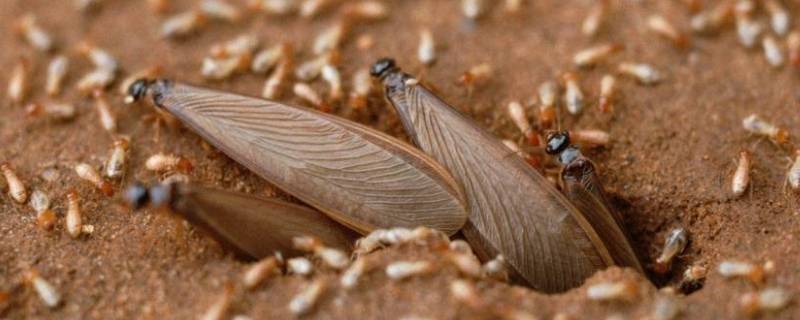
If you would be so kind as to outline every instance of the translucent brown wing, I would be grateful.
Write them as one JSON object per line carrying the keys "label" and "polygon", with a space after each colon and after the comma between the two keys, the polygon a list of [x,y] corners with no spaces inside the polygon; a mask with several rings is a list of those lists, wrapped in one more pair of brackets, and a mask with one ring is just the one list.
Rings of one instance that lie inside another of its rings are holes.
{"label": "translucent brown wing", "polygon": [[613,210],[606,198],[593,165],[588,159],[580,158],[567,166],[562,173],[562,179],[564,187],[564,193],[570,201],[586,218],[606,245],[612,257],[618,265],[633,268],[643,273],[643,269],[635,253],[630,245],[629,239],[626,233],[622,219],[618,212]]}
{"label": "translucent brown wing", "polygon": [[425,154],[408,145],[377,131],[331,115],[260,99],[220,92],[162,80],[150,86],[156,104],[170,112],[201,136],[235,160],[287,192],[329,215],[336,220],[362,233],[378,228],[427,226],[451,234],[460,229],[466,220],[464,201],[460,189],[446,170]]}
{"label": "translucent brown wing", "polygon": [[186,185],[174,185],[170,206],[173,211],[209,233],[226,247],[243,256],[262,258],[273,254],[277,251],[292,255],[299,253],[293,248],[292,239],[298,236],[316,236],[327,246],[347,250],[351,249],[357,234],[314,209],[278,200],[260,198],[240,193]]}
{"label": "translucent brown wing", "polygon": [[614,263],[608,251],[584,217],[555,189],[519,157],[505,147],[500,141],[452,108],[414,80],[398,71],[383,78],[388,98],[396,108],[407,130],[418,145],[445,166],[463,185],[470,209],[469,218],[464,230],[465,236],[482,255],[503,254],[515,272],[534,288],[549,292],[560,292],[579,285],[594,272]]}

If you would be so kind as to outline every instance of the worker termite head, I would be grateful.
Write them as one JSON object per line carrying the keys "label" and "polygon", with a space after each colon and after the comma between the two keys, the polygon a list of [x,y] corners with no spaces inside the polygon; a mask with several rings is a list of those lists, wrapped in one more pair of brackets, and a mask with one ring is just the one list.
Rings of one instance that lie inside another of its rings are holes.
{"label": "worker termite head", "polygon": [[692,265],[687,268],[684,272],[681,280],[678,285],[679,288],[682,292],[687,294],[695,291],[699,289],[703,286],[706,276],[707,270],[704,266],[700,265]]}

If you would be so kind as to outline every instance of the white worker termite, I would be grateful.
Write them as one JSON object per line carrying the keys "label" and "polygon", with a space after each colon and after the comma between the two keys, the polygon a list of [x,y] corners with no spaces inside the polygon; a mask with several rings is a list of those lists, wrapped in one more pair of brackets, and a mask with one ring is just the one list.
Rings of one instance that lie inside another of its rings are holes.
{"label": "white worker termite", "polygon": [[620,280],[622,281],[601,282],[588,287],[586,293],[588,299],[596,301],[633,301],[638,294],[638,289],[635,282],[628,280]]}
{"label": "white worker termite", "polygon": [[570,72],[565,73],[561,76],[565,86],[564,102],[566,106],[567,111],[571,114],[575,115],[581,112],[583,108],[584,104],[584,97],[582,91],[578,82],[577,74]]}
{"label": "white worker termite", "polygon": [[788,31],[790,26],[790,18],[789,13],[779,0],[764,0],[763,3],[770,16],[770,21],[773,31],[777,34],[781,36],[785,35]]}
{"label": "white worker termite", "polygon": [[776,39],[769,35],[766,35],[762,40],[762,45],[767,62],[773,67],[776,68],[783,66],[784,62],[784,57],[781,46],[779,44]]}
{"label": "white worker termite", "polygon": [[735,21],[738,40],[745,48],[752,48],[755,44],[758,37],[763,30],[763,26],[759,22],[754,20],[752,16],[752,13],[754,9],[754,4],[750,1],[738,1],[735,7]]}
{"label": "white worker termite", "polygon": [[48,66],[45,89],[47,94],[50,96],[55,96],[61,93],[63,82],[67,74],[69,66],[69,61],[67,57],[63,55],[58,55],[52,59]]}
{"label": "white worker termite", "polygon": [[598,45],[579,51],[573,56],[573,63],[579,67],[588,67],[593,66],[605,59],[611,54],[619,51],[624,48],[621,44],[615,43],[604,44]]}
{"label": "white worker termite", "polygon": [[201,69],[201,74],[204,78],[212,80],[223,80],[228,78],[238,70],[242,70],[245,65],[239,56],[236,57],[218,58],[207,57],[203,59]]}
{"label": "white worker termite", "polygon": [[509,275],[506,261],[504,255],[498,255],[493,259],[486,262],[482,267],[484,276],[493,279],[505,282],[508,281]]}
{"label": "white worker termite", "polygon": [[78,82],[76,86],[79,91],[84,94],[89,94],[97,90],[102,90],[109,86],[113,82],[115,78],[115,73],[107,69],[95,69],[82,77]]}
{"label": "white worker termite", "polygon": [[611,138],[609,133],[605,131],[596,129],[580,129],[576,130],[569,130],[570,139],[577,144],[584,146],[606,146],[611,142]]}
{"label": "white worker termite", "polygon": [[733,176],[732,181],[731,187],[731,191],[734,197],[738,197],[742,195],[748,187],[750,180],[751,160],[751,156],[749,152],[743,149],[740,153],[738,164]]}
{"label": "white worker termite", "polygon": [[449,262],[463,275],[472,278],[480,278],[482,275],[482,267],[476,256],[470,252],[471,253],[465,253],[453,251],[447,253],[446,257]]}
{"label": "white worker termite", "polygon": [[298,2],[294,0],[249,0],[248,3],[248,7],[252,10],[256,10],[264,12],[269,14],[276,15],[286,15],[296,10]]}
{"label": "white worker termite", "polygon": [[597,34],[603,23],[607,14],[609,4],[607,0],[599,0],[601,1],[596,1],[592,8],[590,8],[589,13],[583,21],[581,26],[581,30],[584,35],[591,37],[593,37]]}
{"label": "white worker termite", "polygon": [[320,96],[312,87],[305,83],[299,82],[293,86],[293,91],[295,95],[307,102],[319,110],[323,112],[329,112],[331,111],[330,107]]}
{"label": "white worker termite", "polygon": [[229,284],[225,286],[222,294],[215,301],[200,317],[201,320],[220,320],[225,319],[226,314],[230,308],[232,302],[233,296],[233,286]]}
{"label": "white worker termite", "polygon": [[349,257],[342,251],[337,249],[324,246],[318,238],[307,236],[297,237],[293,238],[293,244],[296,249],[312,253],[323,261],[328,266],[335,269],[344,269],[349,263]]}
{"label": "white worker termite", "polygon": [[333,101],[337,101],[341,99],[343,95],[341,76],[338,70],[335,66],[330,64],[327,64],[322,67],[321,73],[322,77],[328,84],[330,88],[328,98]]}
{"label": "white worker termite", "polygon": [[80,200],[78,194],[75,190],[70,190],[67,194],[67,212],[65,216],[65,228],[68,234],[73,238],[79,237],[82,231],[83,224],[82,221],[82,215],[80,207]]}
{"label": "white worker termite", "polygon": [[313,40],[312,51],[316,56],[338,48],[345,36],[348,30],[348,26],[345,22],[341,21],[325,29]]}
{"label": "white worker termite", "polygon": [[504,10],[509,13],[515,13],[519,12],[522,6],[522,0],[505,0],[504,3]]}
{"label": "white worker termite", "polygon": [[279,62],[276,68],[265,82],[264,87],[262,90],[262,97],[269,99],[274,99],[278,98],[285,79],[289,75],[291,66],[291,62],[290,58],[286,57],[280,62]]}
{"label": "white worker termite", "polygon": [[689,241],[689,236],[687,230],[679,227],[672,230],[670,232],[667,236],[661,253],[654,263],[654,271],[660,274],[665,274],[670,270],[673,259],[684,251]]}
{"label": "white worker termite", "polygon": [[54,308],[60,305],[61,301],[61,295],[54,286],[39,275],[37,271],[32,269],[26,272],[24,276],[25,283],[32,287],[44,304],[50,308]]}
{"label": "white worker termite", "polygon": [[17,22],[16,28],[20,35],[33,47],[37,50],[44,52],[48,52],[54,49],[54,42],[52,38],[37,22],[36,17],[32,14],[26,14]]}
{"label": "white worker termite", "polygon": [[280,260],[275,256],[269,256],[249,266],[242,276],[242,282],[246,289],[253,289],[257,287],[267,279],[274,275],[279,275],[281,272],[280,268],[281,264]]}
{"label": "white worker termite", "polygon": [[684,48],[689,45],[689,40],[687,36],[680,31],[665,18],[660,15],[652,15],[647,18],[647,27],[653,32],[661,36],[670,40],[675,47]]}
{"label": "white worker termite", "polygon": [[306,18],[312,18],[321,12],[323,8],[334,3],[334,1],[330,0],[304,0],[299,3],[299,16]]}
{"label": "white worker termite", "polygon": [[655,68],[648,64],[623,62],[618,65],[618,72],[624,75],[629,76],[635,79],[640,83],[646,85],[654,85],[658,83],[662,80],[662,76],[660,74]]}
{"label": "white worker termite", "polygon": [[682,303],[673,294],[669,293],[667,294],[660,294],[656,297],[652,314],[652,319],[657,320],[669,320],[676,319],[683,311],[684,307]]}
{"label": "white worker termite", "polygon": [[432,264],[428,261],[398,261],[390,264],[386,267],[385,272],[388,277],[393,280],[402,280],[413,276],[417,276],[428,273],[433,270]]}
{"label": "white worker termite", "polygon": [[796,191],[800,190],[800,149],[795,151],[795,159],[789,169],[786,180],[788,184],[792,189]]}
{"label": "white worker termite", "polygon": [[111,133],[115,133],[117,128],[116,119],[110,106],[107,101],[103,92],[99,90],[94,91],[95,108],[98,114],[98,117],[103,128],[107,131]]}
{"label": "white worker termite", "polygon": [[690,26],[695,33],[704,34],[709,34],[719,30],[730,21],[733,16],[733,5],[729,2],[723,2],[718,4],[709,10],[698,13],[691,17]]}
{"label": "white worker termite", "polygon": [[450,282],[449,288],[450,294],[455,300],[468,306],[472,308],[479,308],[482,304],[476,289],[474,285],[470,282],[466,280],[457,279]]}
{"label": "white worker termite", "polygon": [[542,128],[550,128],[553,123],[554,123],[556,115],[555,105],[558,92],[557,86],[553,81],[548,81],[541,84],[538,88],[538,94],[540,103],[537,117],[539,124]]}
{"label": "white worker termite", "polygon": [[470,96],[476,85],[486,82],[492,76],[493,70],[491,66],[487,63],[482,63],[471,67],[460,76],[458,80],[459,84],[467,88],[468,95]]}
{"label": "white worker termite", "polygon": [[50,197],[44,192],[37,189],[31,193],[30,205],[36,213],[37,217],[37,226],[43,230],[51,230],[56,221],[56,216],[51,207]]}
{"label": "white worker termite", "polygon": [[599,97],[598,106],[599,110],[604,113],[608,113],[612,111],[614,106],[616,90],[616,79],[613,75],[607,74],[601,78],[600,89],[600,93]]}
{"label": "white worker termite", "polygon": [[435,45],[432,31],[428,28],[425,28],[420,31],[420,40],[417,52],[417,57],[420,62],[424,65],[432,65],[436,58]]}
{"label": "white worker termite", "polygon": [[73,119],[76,114],[76,109],[74,105],[67,103],[48,103],[41,104],[39,103],[31,103],[25,106],[25,110],[27,115],[34,117],[44,116],[55,121],[67,121]]}
{"label": "white worker termite", "polygon": [[461,0],[461,9],[463,14],[466,18],[471,20],[475,20],[481,17],[485,13],[486,9],[486,4],[484,0]]}
{"label": "white worker termite", "polygon": [[355,109],[364,109],[367,105],[367,98],[372,90],[372,79],[367,68],[362,68],[353,73],[352,88],[349,99],[349,105]]}
{"label": "white worker termite", "polygon": [[305,287],[305,288],[292,298],[289,304],[289,309],[291,313],[298,316],[308,314],[314,307],[322,294],[326,288],[326,282],[322,279],[316,279]]}
{"label": "white worker termite", "polygon": [[151,156],[145,161],[145,168],[148,170],[158,172],[172,171],[189,172],[192,170],[192,163],[187,159],[180,156],[169,154],[158,153]]}
{"label": "white worker termite", "polygon": [[330,51],[325,54],[320,55],[297,66],[294,73],[296,78],[301,81],[309,81],[314,79],[318,77],[321,72],[322,67],[327,64],[335,64],[336,61],[339,54],[335,51]]}
{"label": "white worker termite", "polygon": [[755,284],[759,284],[763,283],[765,274],[764,268],[760,265],[739,261],[723,261],[718,266],[717,270],[720,275],[726,278],[735,278],[733,277],[745,278]]}
{"label": "white worker termite", "polygon": [[340,278],[340,285],[346,289],[350,289],[356,286],[361,276],[367,271],[368,265],[366,258],[359,258],[354,261],[342,274]]}
{"label": "white worker termite", "polygon": [[310,260],[304,257],[296,257],[287,260],[286,265],[288,273],[306,276],[311,274],[313,271],[313,265]]}
{"label": "white worker termite", "polygon": [[8,188],[8,192],[12,199],[21,204],[27,200],[28,196],[27,190],[21,180],[8,162],[3,162],[5,163],[0,164],[0,169],[5,177]]}
{"label": "white worker termite", "polygon": [[24,58],[20,58],[12,70],[7,89],[8,93],[8,96],[13,103],[18,104],[22,103],[27,97],[30,85],[29,83],[30,79],[30,63],[28,59]]}
{"label": "white worker termite", "polygon": [[253,57],[250,68],[252,72],[259,74],[265,74],[277,66],[282,60],[287,58],[291,53],[291,47],[288,43],[284,42],[260,51]]}
{"label": "white worker termite", "polygon": [[785,289],[778,287],[769,287],[758,291],[745,294],[740,298],[740,305],[745,314],[751,317],[761,313],[773,312],[778,311],[786,307],[791,301],[791,294]]}
{"label": "white worker termite", "polygon": [[207,19],[205,14],[196,10],[190,10],[192,11],[183,12],[167,18],[162,24],[159,32],[161,37],[166,39],[173,38],[183,37],[195,32],[206,23]]}
{"label": "white worker termite", "polygon": [[130,144],[129,139],[123,137],[114,141],[112,150],[105,166],[104,175],[111,179],[118,179],[124,176],[128,150]]}
{"label": "white worker termite", "polygon": [[699,289],[702,285],[705,279],[707,273],[707,269],[701,265],[692,265],[687,268],[684,272],[680,282],[679,283],[679,288],[685,293],[689,293]]}
{"label": "white worker termite", "polygon": [[200,5],[200,9],[204,14],[210,18],[222,20],[229,22],[235,22],[240,21],[242,17],[242,13],[240,9],[232,4],[221,0],[203,0]]}
{"label": "white worker termite", "polygon": [[83,55],[87,57],[97,69],[101,69],[106,70],[113,73],[117,71],[119,67],[118,61],[107,51],[87,42],[83,42],[78,45],[78,52]]}
{"label": "white worker termite", "polygon": [[751,114],[742,120],[742,125],[745,130],[753,134],[770,138],[773,141],[780,145],[786,144],[789,140],[789,132],[785,129],[768,122],[756,114]]}
{"label": "white worker termite", "polygon": [[102,178],[96,169],[90,165],[85,163],[78,163],[74,169],[79,178],[89,182],[100,191],[107,196],[111,197],[114,193],[113,187],[111,183]]}
{"label": "white worker termite", "polygon": [[361,22],[378,21],[384,19],[389,16],[389,9],[383,2],[372,0],[363,0],[365,1],[351,2],[347,2],[343,7],[341,11],[343,16],[347,18],[348,21],[356,21]]}
{"label": "white worker termite", "polygon": [[528,142],[533,146],[537,146],[541,144],[538,136],[531,125],[527,117],[525,110],[521,104],[517,101],[513,101],[508,104],[507,108],[509,116],[515,125],[526,138]]}

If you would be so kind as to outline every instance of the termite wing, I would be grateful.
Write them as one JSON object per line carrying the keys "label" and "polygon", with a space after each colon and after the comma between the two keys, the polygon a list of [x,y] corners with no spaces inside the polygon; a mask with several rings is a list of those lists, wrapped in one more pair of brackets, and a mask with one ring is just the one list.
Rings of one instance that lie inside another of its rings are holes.
{"label": "termite wing", "polygon": [[185,184],[158,184],[147,187],[138,183],[128,187],[125,193],[125,201],[134,209],[140,209],[148,204],[155,208],[164,208],[180,216],[209,234],[225,247],[241,257],[259,259],[279,252],[291,255],[302,254],[293,247],[292,238],[302,236],[312,236],[318,238],[327,246],[347,250],[351,249],[357,234],[323,214],[311,208],[274,199],[266,199],[235,192],[220,190]]}
{"label": "termite wing", "polygon": [[378,228],[427,226],[451,234],[459,230],[466,220],[465,201],[461,190],[448,171],[424,153],[407,144],[378,131],[338,117],[313,110],[261,99],[197,87],[167,80],[137,80],[129,89],[130,99],[135,101],[149,95],[157,107],[165,109],[210,143],[238,162],[283,190],[360,233],[366,233]]}
{"label": "termite wing", "polygon": [[[394,106],[408,134],[420,148],[434,157],[450,171],[463,186],[470,212],[463,233],[482,260],[503,253],[515,278],[539,290],[547,292],[561,292],[579,285],[594,272],[616,263],[608,244],[603,241],[602,233],[616,230],[600,230],[543,177],[488,132],[444,102],[412,77],[398,69],[392,59],[381,59],[373,65],[371,73],[382,80],[387,98]],[[635,256],[622,261],[635,261]],[[604,219],[614,219],[608,215]],[[629,246],[626,240],[622,245]]]}

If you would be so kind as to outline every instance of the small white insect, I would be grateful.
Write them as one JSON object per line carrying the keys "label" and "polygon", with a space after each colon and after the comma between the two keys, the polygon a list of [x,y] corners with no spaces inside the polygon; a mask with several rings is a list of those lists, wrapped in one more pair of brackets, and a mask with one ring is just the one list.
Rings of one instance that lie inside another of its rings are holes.
{"label": "small white insect", "polygon": [[567,72],[562,76],[566,89],[564,97],[564,101],[568,112],[571,114],[575,115],[581,112],[584,106],[584,97],[581,89],[579,85],[577,75],[571,72]]}
{"label": "small white insect", "polygon": [[600,95],[598,105],[600,111],[605,113],[613,111],[613,107],[616,90],[616,78],[609,74],[605,74],[601,79],[600,91]]}
{"label": "small white insect", "polygon": [[323,30],[314,40],[312,46],[312,51],[315,55],[319,55],[337,49],[343,40],[347,31],[347,25],[343,22],[338,22],[333,25]]}
{"label": "small white insect", "polygon": [[457,301],[473,308],[477,308],[481,306],[482,303],[475,287],[472,283],[466,280],[459,279],[451,281],[449,287],[450,295]]}
{"label": "small white insect", "polygon": [[733,6],[728,2],[723,2],[718,4],[709,10],[701,12],[691,17],[690,24],[693,31],[700,34],[709,34],[717,31],[730,20],[733,15]]}
{"label": "small white insect", "polygon": [[33,287],[34,290],[47,307],[54,308],[60,305],[61,301],[61,296],[55,287],[39,275],[36,270],[29,270],[24,276],[26,283]]}
{"label": "small white insect", "polygon": [[326,53],[308,61],[304,62],[297,67],[295,71],[295,76],[298,80],[303,81],[308,81],[312,80],[316,78],[320,75],[322,67],[327,64],[332,64],[334,61],[333,57],[336,55],[331,52]]}
{"label": "small white insect", "polygon": [[311,274],[313,271],[313,265],[309,259],[302,257],[296,257],[291,259],[287,260],[287,272],[294,274],[306,276]]}
{"label": "small white insect", "polygon": [[658,83],[662,80],[662,77],[658,71],[653,67],[651,65],[638,63],[630,63],[627,62],[619,64],[618,68],[618,72],[624,75],[630,76],[636,79],[640,83],[647,85],[654,85]]}
{"label": "small white insect", "polygon": [[28,195],[27,191],[24,185],[18,176],[11,167],[9,163],[5,161],[5,163],[0,164],[0,168],[6,180],[9,189],[8,192],[12,199],[21,204],[25,203],[27,199]]}
{"label": "small white insect", "polygon": [[743,46],[747,48],[752,48],[755,44],[758,37],[763,31],[763,26],[758,22],[754,20],[748,15],[740,14],[736,14],[736,27],[738,39]]}
{"label": "small white insect", "polygon": [[32,192],[30,202],[29,204],[34,210],[37,214],[50,209],[50,205],[51,205],[49,197],[47,194],[40,190],[37,189]]}
{"label": "small white insect", "polygon": [[295,95],[311,104],[316,107],[322,109],[325,104],[324,100],[320,96],[312,87],[305,83],[299,82],[293,86],[293,91]]}
{"label": "small white insect", "polygon": [[739,277],[746,278],[752,282],[758,284],[762,283],[764,279],[764,272],[763,267],[755,264],[739,261],[723,261],[718,266],[717,270],[720,275],[726,278],[730,278]]}
{"label": "small white insect", "polygon": [[335,2],[331,0],[303,0],[299,6],[299,13],[301,17],[308,18],[312,18],[322,11],[323,8]]}
{"label": "small white insect", "polygon": [[655,271],[662,274],[668,272],[671,266],[673,259],[684,251],[689,241],[688,232],[683,228],[678,227],[672,230],[666,237],[664,246],[661,253],[655,262]]}
{"label": "small white insect", "polygon": [[74,105],[67,103],[47,103],[43,104],[35,103],[26,105],[26,113],[31,116],[39,116],[44,115],[56,121],[65,121],[73,119],[76,114],[76,109]]}
{"label": "small white insect", "polygon": [[216,58],[223,58],[236,57],[251,54],[257,49],[260,44],[260,40],[255,35],[249,34],[244,34],[226,42],[213,44],[209,51],[211,57]]}
{"label": "small white insect", "polygon": [[326,282],[322,279],[316,279],[308,285],[305,288],[292,298],[289,305],[289,310],[296,316],[304,315],[308,313],[313,309],[322,293],[326,290]]}
{"label": "small white insect", "polygon": [[461,0],[461,8],[463,15],[467,18],[471,20],[476,20],[484,14],[486,10],[486,5],[484,0]]}
{"label": "small white insect", "polygon": [[242,16],[241,10],[237,7],[229,3],[222,0],[203,0],[200,5],[200,10],[206,15],[211,18],[222,20],[230,22],[237,22],[241,20]]}
{"label": "small white insect", "polygon": [[482,274],[482,267],[480,263],[477,258],[473,254],[469,254],[456,252],[449,252],[446,256],[448,261],[456,267],[460,273],[468,277],[475,278],[480,278]]}
{"label": "small white insect", "polygon": [[65,218],[65,225],[67,233],[73,238],[79,237],[82,231],[82,214],[80,208],[79,198],[77,192],[73,190],[68,192],[67,197],[68,209]]}
{"label": "small white insect", "polygon": [[101,69],[113,73],[117,71],[119,67],[119,64],[116,58],[115,58],[107,51],[87,42],[83,42],[78,45],[78,52],[79,52],[87,57],[97,69]]}
{"label": "small white insect", "polygon": [[363,0],[365,1],[351,2],[346,3],[342,10],[344,16],[350,21],[376,21],[384,19],[388,17],[389,11],[388,7],[383,2],[371,0]]}
{"label": "small white insect", "polygon": [[48,65],[46,81],[46,92],[50,97],[55,96],[61,93],[63,82],[67,74],[69,65],[69,61],[67,57],[63,55],[58,55],[52,59],[49,65]]}
{"label": "small white insect", "polygon": [[749,317],[763,312],[771,312],[778,311],[786,307],[792,300],[791,294],[785,289],[777,287],[769,287],[754,293],[747,293],[740,298],[740,304],[743,310]]}
{"label": "small white insect", "polygon": [[85,163],[80,163],[75,166],[75,171],[79,178],[89,182],[105,195],[109,196],[113,196],[113,187],[108,181],[104,180],[95,168]]}
{"label": "small white insect", "polygon": [[297,8],[298,1],[294,0],[250,0],[248,4],[249,7],[254,10],[258,10],[269,14],[276,15],[286,15],[296,10]]}
{"label": "small white insect", "polygon": [[263,50],[257,53],[254,57],[251,64],[251,71],[258,74],[264,74],[277,66],[281,60],[286,59],[290,54],[291,49],[289,43],[282,43]]}
{"label": "small white insect", "polygon": [[586,292],[588,299],[596,301],[613,301],[617,300],[630,301],[634,300],[638,294],[638,289],[636,283],[632,281],[622,280],[624,281],[602,282],[589,286]]}
{"label": "small white insect", "polygon": [[78,82],[76,86],[78,90],[82,93],[86,94],[90,94],[96,90],[102,90],[109,86],[113,82],[115,78],[115,73],[110,71],[106,69],[96,69],[82,77]]}
{"label": "small white insect", "polygon": [[264,87],[262,91],[262,97],[269,99],[275,99],[279,97],[280,91],[287,76],[289,75],[291,63],[289,58],[284,58],[278,65],[275,70],[266,81]]}
{"label": "small white insect", "polygon": [[375,230],[366,236],[361,238],[356,241],[354,253],[357,257],[371,252],[388,245],[394,245],[417,241],[422,241],[427,238],[437,238],[449,242],[448,236],[439,231],[424,227],[419,227],[412,230],[405,228],[379,229]]}
{"label": "small white insect", "polygon": [[613,53],[622,50],[623,48],[622,44],[612,43],[610,44],[602,44],[582,50],[576,53],[573,58],[573,63],[579,67],[588,67],[596,65]]}
{"label": "small white insect", "polygon": [[655,300],[655,303],[653,311],[651,315],[653,320],[669,320],[676,319],[682,313],[684,308],[682,303],[672,295],[667,295],[659,294]]}
{"label": "small white insect", "polygon": [[483,272],[486,277],[501,281],[508,281],[508,270],[506,261],[503,255],[497,255],[493,260],[488,261],[482,266]]}
{"label": "small white insect", "polygon": [[356,286],[360,278],[367,270],[368,265],[365,258],[361,258],[355,260],[342,274],[340,279],[340,283],[342,287],[346,289],[350,289]]}
{"label": "small white insect", "polygon": [[234,57],[222,58],[217,58],[207,57],[203,59],[201,69],[201,74],[204,78],[212,80],[223,80],[229,78],[236,72],[243,68],[243,56],[232,56]]}
{"label": "small white insect", "polygon": [[24,58],[20,58],[19,60],[12,70],[7,90],[8,92],[8,96],[13,103],[18,104],[22,103],[27,97],[30,85],[29,82],[30,63],[28,59]]}
{"label": "small white insect", "polygon": [[229,309],[232,301],[233,295],[233,287],[229,285],[225,287],[223,294],[200,316],[200,320],[221,320],[225,318],[225,316]]}
{"label": "small white insect", "polygon": [[342,83],[340,74],[338,70],[335,66],[330,64],[325,64],[322,68],[321,72],[323,80],[327,82],[330,88],[329,93],[329,99],[336,101],[342,98],[343,94]]}
{"label": "small white insect", "polygon": [[36,17],[32,14],[25,14],[19,21],[16,26],[18,31],[25,39],[28,43],[36,49],[43,52],[48,52],[54,49],[54,42],[52,38],[42,27],[38,25]]}
{"label": "small white insect", "polygon": [[145,162],[145,166],[147,170],[159,172],[169,171],[173,171],[177,170],[183,172],[189,172],[192,168],[191,162],[187,159],[183,157],[169,154],[158,153],[149,157]]}
{"label": "small white insect", "polygon": [[94,95],[94,99],[95,101],[94,105],[97,112],[102,127],[107,131],[111,133],[115,133],[117,128],[116,119],[112,110],[107,101],[103,92],[99,90],[95,90]]}
{"label": "small white insect", "polygon": [[504,5],[505,3],[504,7],[505,11],[511,13],[515,13],[519,12],[522,6],[522,0],[505,0]]}
{"label": "small white insect", "polygon": [[391,279],[396,280],[400,280],[408,278],[414,276],[425,274],[432,271],[432,264],[427,261],[399,261],[391,263],[387,266],[385,271],[387,276]]}
{"label": "small white insect", "polygon": [[659,15],[652,15],[647,18],[647,25],[650,30],[655,33],[659,35],[672,41],[675,46],[680,47],[685,47],[688,43],[688,38],[683,34],[667,20],[663,16]]}
{"label": "small white insect", "polygon": [[436,53],[434,40],[432,32],[429,28],[425,28],[420,31],[420,40],[417,52],[417,56],[420,62],[424,65],[431,65],[436,59]]}
{"label": "small white insect", "polygon": [[762,40],[762,45],[767,62],[773,67],[776,68],[783,66],[784,62],[784,57],[781,46],[778,43],[776,39],[769,35],[766,35]]}
{"label": "small white insect", "polygon": [[533,132],[532,126],[528,120],[525,110],[521,104],[517,101],[511,101],[507,106],[508,114],[512,121],[515,125],[526,137],[532,134]]}
{"label": "small white insect", "polygon": [[588,14],[582,23],[581,30],[583,34],[590,37],[594,37],[598,32],[606,17],[608,9],[608,5],[607,1],[596,1],[594,6],[590,10]]}
{"label": "small white insect", "polygon": [[610,134],[606,131],[593,129],[584,129],[580,130],[570,130],[569,132],[571,140],[578,144],[593,146],[605,146],[609,144],[611,140]]}
{"label": "small white insect", "polygon": [[745,130],[753,134],[767,137],[779,144],[783,144],[789,141],[789,134],[786,129],[780,128],[771,123],[768,122],[760,117],[756,114],[752,114],[742,120],[742,125]]}
{"label": "small white insect", "polygon": [[789,13],[779,0],[764,0],[763,3],[770,16],[770,20],[773,31],[777,34],[781,36],[785,35],[788,31],[790,26],[790,18]]}
{"label": "small white insect", "polygon": [[368,68],[361,68],[354,73],[352,83],[352,91],[349,98],[350,106],[356,109],[364,109],[367,105],[367,98],[372,90],[373,83]]}
{"label": "small white insect", "polygon": [[749,152],[743,149],[740,153],[739,161],[732,180],[731,190],[734,197],[738,197],[742,195],[745,191],[749,185],[750,179],[751,157]]}
{"label": "small white insect", "polygon": [[206,23],[207,18],[204,14],[196,10],[190,10],[192,11],[183,12],[167,18],[162,24],[160,28],[160,37],[166,39],[183,37],[195,32]]}
{"label": "small white insect", "polygon": [[790,187],[794,190],[800,190],[800,150],[796,150],[795,159],[787,174],[787,181]]}
{"label": "small white insect", "polygon": [[104,173],[106,177],[113,179],[121,178],[125,171],[128,150],[130,145],[129,139],[123,137],[115,140],[108,160],[106,163]]}

